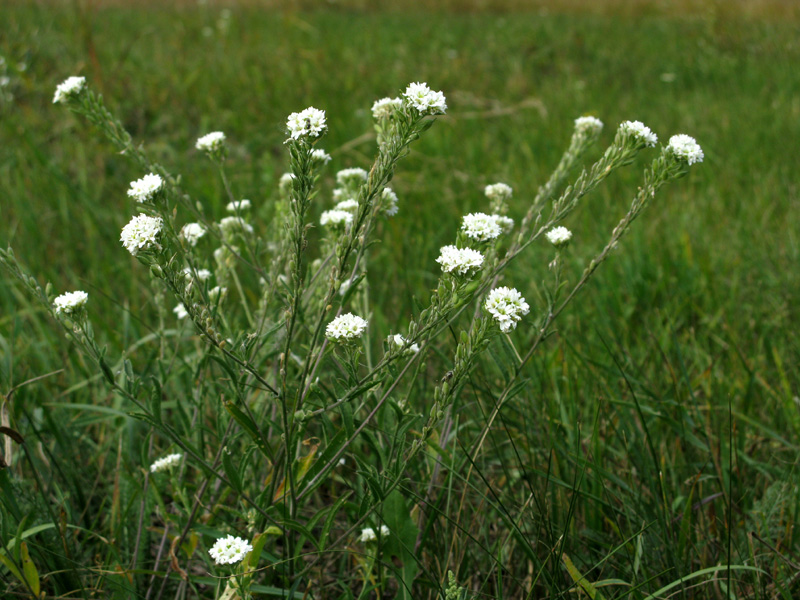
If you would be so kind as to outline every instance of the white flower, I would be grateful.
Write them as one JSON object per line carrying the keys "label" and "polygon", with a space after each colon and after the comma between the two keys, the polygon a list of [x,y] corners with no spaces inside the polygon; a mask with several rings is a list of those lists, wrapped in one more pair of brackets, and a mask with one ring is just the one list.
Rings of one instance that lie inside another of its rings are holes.
{"label": "white flower", "polygon": [[445,96],[439,91],[433,91],[428,87],[426,83],[410,83],[403,95],[404,95],[409,104],[422,114],[444,114],[447,108]]}
{"label": "white flower", "polygon": [[326,128],[326,122],[325,111],[320,110],[313,107],[309,107],[298,113],[292,113],[287,120],[287,127],[292,139],[297,139],[303,136],[319,137]]}
{"label": "white flower", "polygon": [[247,199],[243,199],[239,201],[235,201],[231,202],[226,205],[226,211],[234,213],[249,210],[251,207],[251,201]]}
{"label": "white flower", "polygon": [[215,303],[222,300],[226,295],[228,290],[227,287],[216,286],[208,291],[208,296],[210,301]]}
{"label": "white flower", "polygon": [[400,334],[389,335],[389,337],[387,340],[391,344],[393,344],[399,348],[405,349],[404,353],[409,354],[413,353],[415,354],[419,352],[419,346],[417,343],[411,344],[409,347],[407,340]]}
{"label": "white flower", "polygon": [[463,217],[461,230],[470,238],[480,242],[485,242],[497,238],[502,232],[501,227],[494,216],[483,213],[471,213]]}
{"label": "white flower", "polygon": [[279,190],[284,196],[288,196],[292,189],[293,183],[292,183],[295,178],[295,174],[288,172],[282,175],[279,181]]}
{"label": "white flower", "polygon": [[196,143],[196,149],[202,151],[211,153],[221,149],[225,143],[226,137],[224,133],[220,131],[216,131],[207,134],[199,138]]}
{"label": "white flower", "polygon": [[127,195],[140,203],[152,200],[157,193],[163,188],[164,181],[159,175],[151,173],[138,180],[131,182]]}
{"label": "white flower", "polygon": [[344,296],[347,292],[352,284],[352,279],[348,279],[341,282],[339,289],[339,295]]}
{"label": "white flower", "polygon": [[215,563],[220,565],[240,563],[253,548],[249,542],[241,538],[228,535],[227,537],[218,539],[209,551],[209,555],[214,559]]}
{"label": "white flower", "polygon": [[179,303],[173,310],[178,320],[183,320],[189,315],[183,303]]}
{"label": "white flower", "polygon": [[494,183],[486,186],[484,192],[486,197],[491,200],[496,202],[499,201],[505,201],[509,199],[513,192],[511,187],[504,183]]}
{"label": "white flower", "polygon": [[623,132],[633,136],[640,142],[644,143],[647,147],[654,147],[657,142],[657,135],[651,131],[649,127],[638,121],[625,121],[620,126],[620,130]]}
{"label": "white flower", "polygon": [[242,217],[236,216],[230,216],[221,219],[219,226],[223,233],[231,235],[240,232],[251,234],[254,232],[253,227],[245,221]]}
{"label": "white flower", "polygon": [[390,187],[385,187],[381,195],[383,203],[383,212],[388,216],[395,216],[398,212],[398,198],[395,192]]}
{"label": "white flower", "polygon": [[572,239],[572,233],[568,229],[562,226],[560,226],[552,229],[545,234],[549,242],[555,246],[558,247],[565,245]]}
{"label": "white flower", "polygon": [[334,210],[342,211],[355,212],[358,208],[358,201],[354,199],[348,199],[340,202],[335,205]]}
{"label": "white flower", "polygon": [[314,161],[321,162],[322,164],[326,164],[330,162],[332,158],[325,150],[321,149],[316,149],[312,151],[311,156]]}
{"label": "white flower", "polygon": [[183,454],[177,453],[175,454],[171,454],[167,456],[157,460],[151,465],[150,470],[153,473],[166,470],[175,466],[179,463]]}
{"label": "white flower", "polygon": [[351,313],[346,313],[335,318],[326,326],[326,337],[333,341],[351,341],[360,337],[366,329],[368,322],[362,318]]}
{"label": "white flower", "polygon": [[498,323],[502,331],[507,333],[515,328],[517,323],[523,315],[528,314],[530,309],[525,300],[517,290],[513,288],[503,287],[492,289],[485,302],[484,307]]}
{"label": "white flower", "polygon": [[683,134],[679,134],[671,137],[669,141],[668,148],[675,156],[681,160],[688,162],[688,166],[697,163],[702,162],[704,158],[704,154],[702,149],[695,139],[690,136]]}
{"label": "white flower", "polygon": [[449,273],[456,272],[461,275],[470,274],[474,270],[480,269],[483,263],[484,259],[483,255],[478,251],[468,248],[460,249],[453,245],[449,245],[441,248],[439,258],[435,261],[440,264],[444,272]]}
{"label": "white flower", "polygon": [[495,221],[501,229],[503,233],[508,234],[513,230],[514,224],[514,220],[509,217],[495,214],[491,216]]}
{"label": "white flower", "polygon": [[197,245],[199,239],[205,235],[206,231],[205,227],[198,223],[189,223],[184,225],[179,234],[187,243],[193,247]]}
{"label": "white flower", "polygon": [[584,133],[588,135],[595,135],[600,133],[604,125],[602,121],[592,116],[583,116],[576,119],[574,123],[576,132]]}
{"label": "white flower", "polygon": [[346,190],[344,190],[340,188],[337,188],[333,190],[332,194],[333,200],[338,202],[342,200],[346,193]]}
{"label": "white flower", "polygon": [[[377,536],[373,528],[367,528],[363,529],[359,538],[359,542],[365,543],[372,542],[377,540]],[[382,537],[390,535],[390,530],[386,525],[381,525],[380,532]]]}
{"label": "white flower", "polygon": [[129,223],[122,230],[120,239],[125,247],[134,257],[142,250],[160,250],[161,247],[157,240],[160,235],[163,224],[161,217],[154,217],[142,214],[133,217]]}
{"label": "white flower", "polygon": [[392,116],[394,112],[402,107],[402,99],[398,98],[391,98],[385,97],[374,102],[371,110],[373,117],[377,120],[384,118],[388,118]]}
{"label": "white flower", "polygon": [[55,94],[53,99],[53,103],[65,103],[71,97],[78,95],[85,87],[85,77],[72,76],[68,78],[63,82],[57,86]]}
{"label": "white flower", "polygon": [[88,294],[83,291],[75,291],[62,294],[55,298],[54,301],[55,312],[58,314],[72,314],[83,309],[88,301]]}
{"label": "white flower", "polygon": [[199,281],[205,281],[209,279],[211,275],[211,271],[207,269],[198,269],[195,273],[190,267],[186,267],[183,271],[187,279],[194,279],[195,277]]}
{"label": "white flower", "polygon": [[344,169],[337,172],[336,177],[337,184],[347,187],[358,187],[367,180],[368,175],[367,171],[361,168],[347,168],[349,169]]}
{"label": "white flower", "polygon": [[348,228],[353,221],[353,214],[347,210],[335,209],[324,211],[321,216],[320,223],[323,226],[338,226],[343,225]]}

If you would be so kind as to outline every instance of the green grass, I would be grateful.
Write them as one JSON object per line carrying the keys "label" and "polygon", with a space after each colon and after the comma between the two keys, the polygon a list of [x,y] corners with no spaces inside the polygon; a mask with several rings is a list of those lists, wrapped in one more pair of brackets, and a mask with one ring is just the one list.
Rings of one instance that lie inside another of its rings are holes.
{"label": "green grass", "polygon": [[[370,257],[373,324],[380,332],[407,321],[439,277],[434,262],[440,246],[452,242],[461,214],[486,206],[481,191],[488,182],[505,181],[515,189],[510,216],[519,219],[567,145],[574,117],[593,113],[607,124],[600,144],[608,144],[619,121],[638,118],[664,139],[682,131],[697,138],[707,157],[687,178],[665,189],[570,309],[525,373],[527,384],[501,412],[473,466],[466,459],[493,407],[500,370],[487,357],[453,407],[459,434],[443,454],[437,497],[426,517],[415,598],[434,598],[449,568],[477,598],[576,597],[562,551],[589,582],[611,581],[599,591],[607,598],[642,598],[685,575],[731,563],[762,570],[730,572],[731,598],[795,598],[800,545],[792,533],[800,498],[798,482],[800,271],[797,159],[800,154],[800,49],[797,23],[717,17],[646,16],[639,18],[547,14],[381,14],[332,9],[301,13],[233,9],[229,33],[204,36],[203,27],[216,28],[218,9],[101,9],[81,15],[69,7],[19,5],[0,11],[0,51],[9,66],[12,99],[0,103],[0,241],[55,290],[85,289],[91,295],[93,327],[114,356],[152,331],[155,309],[147,273],[120,248],[119,232],[132,213],[125,189],[140,173],[87,123],[50,103],[56,83],[82,73],[150,154],[176,174],[212,216],[224,216],[223,190],[213,168],[192,148],[198,135],[220,128],[232,143],[228,170],[237,194],[260,206],[272,200],[278,177],[289,168],[282,127],[287,114],[312,104],[327,111],[330,129],[323,146],[335,156],[328,173],[350,166],[368,167],[375,151],[369,107],[376,98],[395,94],[410,81],[426,81],[448,97],[449,110],[402,163],[392,184],[400,198],[400,213],[381,230]],[[47,593],[64,594],[83,586],[121,597],[144,597],[150,577],[140,572],[126,578],[100,571],[129,568],[143,471],[150,461],[148,427],[123,415],[132,408],[105,388],[85,360],[16,283],[0,280],[0,393],[42,374],[65,370],[15,391],[9,403],[10,424],[25,436],[34,466],[19,457],[0,476],[4,496],[0,546],[33,525],[48,523],[47,504],[71,526],[95,532],[101,539],[70,528],[66,549],[52,529],[27,538]],[[566,257],[566,276],[574,282],[626,210],[646,163],[644,159],[610,179],[566,224],[576,235]],[[340,547],[314,572],[315,598],[344,598],[359,587],[356,567]],[[537,312],[553,251],[541,243],[515,264],[504,281],[519,288]],[[669,590],[680,598],[725,598],[729,573],[724,569]],[[404,495],[424,494],[434,466],[432,458],[412,470]],[[156,519],[140,552],[139,569],[151,569],[160,536]],[[131,356],[138,369],[149,370],[159,345],[143,343]],[[455,342],[429,363],[432,380],[447,369]],[[358,509],[348,505],[333,528],[341,535]],[[170,390],[191,394],[192,377],[183,375]],[[523,349],[534,333],[521,327],[517,340]],[[264,585],[284,586],[276,573],[266,572]],[[432,390],[420,388],[410,401],[424,402]],[[7,591],[23,591],[5,569]],[[209,597],[208,587],[188,590]]]}

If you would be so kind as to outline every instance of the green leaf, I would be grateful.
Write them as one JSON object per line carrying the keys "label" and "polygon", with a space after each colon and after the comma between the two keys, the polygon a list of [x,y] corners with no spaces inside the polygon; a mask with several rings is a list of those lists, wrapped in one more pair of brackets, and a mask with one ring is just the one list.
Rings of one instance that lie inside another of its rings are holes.
{"label": "green leaf", "polygon": [[256,424],[242,411],[230,401],[225,401],[224,406],[229,413],[250,437],[259,449],[270,461],[274,460],[272,453],[270,449],[260,434]]}
{"label": "green leaf", "polygon": [[562,556],[562,560],[570,576],[577,585],[593,600],[604,600],[604,596],[598,591],[594,585],[585,578],[575,566],[574,564],[565,552]]}
{"label": "green leaf", "polygon": [[402,583],[400,587],[402,591],[400,597],[406,600],[412,600],[412,587],[419,569],[414,552],[414,548],[419,530],[411,515],[405,500],[399,490],[395,489],[389,495],[383,503],[383,518],[386,525],[390,530],[391,534],[385,544],[384,551],[397,558],[403,564],[400,571]]}
{"label": "green leaf", "polygon": [[36,597],[38,597],[40,593],[40,582],[38,572],[29,554],[26,542],[21,542],[20,546],[21,550],[21,555],[23,574],[26,584]]}

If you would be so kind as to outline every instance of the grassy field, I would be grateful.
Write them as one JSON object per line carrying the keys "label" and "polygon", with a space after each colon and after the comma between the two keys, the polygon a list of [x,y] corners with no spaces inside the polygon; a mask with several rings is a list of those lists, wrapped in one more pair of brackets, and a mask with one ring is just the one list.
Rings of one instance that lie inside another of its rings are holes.
{"label": "grassy field", "polygon": [[[119,246],[119,231],[131,216],[125,189],[142,174],[83,120],[52,104],[54,86],[70,75],[82,74],[150,155],[183,178],[184,187],[216,218],[224,216],[225,194],[218,175],[193,147],[198,136],[219,128],[230,140],[229,176],[236,192],[266,217],[288,163],[283,125],[288,114],[311,104],[327,111],[330,129],[323,146],[334,156],[325,183],[341,168],[370,165],[376,150],[369,107],[376,98],[396,95],[409,81],[425,81],[447,95],[449,110],[402,161],[392,185],[400,199],[400,213],[379,230],[370,258],[371,325],[382,332],[408,320],[436,284],[438,248],[452,242],[461,214],[484,209],[483,186],[501,180],[515,188],[509,215],[519,220],[566,148],[576,116],[591,114],[607,123],[599,148],[609,144],[618,122],[637,118],[665,139],[681,131],[698,139],[707,160],[663,191],[558,323],[556,331],[525,370],[526,386],[501,412],[474,464],[456,451],[474,446],[491,411],[497,366],[487,357],[453,408],[458,437],[442,452],[443,474],[432,480],[433,457],[412,470],[406,496],[422,530],[413,598],[436,598],[450,568],[474,598],[642,598],[677,581],[658,598],[793,598],[800,594],[800,542],[793,531],[799,505],[800,364],[800,204],[796,161],[800,153],[800,27],[783,3],[771,3],[761,19],[712,7],[683,13],[644,9],[636,14],[569,11],[385,12],[336,6],[306,11],[207,6],[98,8],[24,3],[0,10],[0,46],[7,82],[0,91],[0,246],[10,245],[28,269],[57,290],[84,289],[90,294],[92,320],[98,340],[146,372],[159,344],[147,341],[159,313],[147,272]],[[58,597],[147,597],[163,529],[155,522],[133,550],[144,470],[165,443],[127,414],[132,408],[102,384],[93,365],[81,355],[19,284],[0,279],[0,392],[8,396],[6,423],[26,436],[28,461],[16,445],[2,447],[12,466],[1,471],[0,547],[10,548],[17,532],[49,524],[53,511],[71,546],[45,528],[26,539],[46,592]],[[576,236],[565,257],[565,277],[575,281],[627,209],[647,161],[643,159],[609,179],[566,224]],[[363,563],[347,556],[345,541],[317,569],[296,591],[315,598],[377,597],[358,582]],[[552,250],[541,243],[513,264],[507,276],[540,311]],[[191,586],[171,581],[164,596],[212,597],[202,568]],[[264,573],[263,594],[279,595],[292,584],[277,568]],[[438,493],[430,511],[411,500],[435,480]],[[455,344],[428,361],[433,375],[447,369]],[[191,373],[171,384],[172,400],[193,392]],[[0,566],[6,593],[26,593],[14,575]],[[333,530],[343,532],[355,505],[333,519]],[[432,389],[418,388],[408,399],[422,402]],[[196,528],[200,538],[216,526],[206,520]],[[518,331],[523,348],[536,333]],[[46,374],[51,376],[14,390],[21,383]]]}

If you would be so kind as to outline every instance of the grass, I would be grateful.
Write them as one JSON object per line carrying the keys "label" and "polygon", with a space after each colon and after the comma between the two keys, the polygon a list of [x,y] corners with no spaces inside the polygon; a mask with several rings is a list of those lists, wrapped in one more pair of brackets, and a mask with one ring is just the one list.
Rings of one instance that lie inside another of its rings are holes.
{"label": "grass", "polygon": [[[374,326],[381,331],[406,322],[436,283],[435,258],[440,246],[451,242],[461,214],[483,208],[482,186],[504,180],[516,190],[510,215],[518,219],[562,154],[576,116],[593,113],[607,123],[606,144],[620,120],[641,119],[663,138],[682,131],[698,138],[707,161],[662,193],[589,286],[524,373],[526,384],[498,415],[480,451],[469,460],[493,407],[503,370],[487,357],[453,407],[454,440],[441,452],[435,499],[411,512],[425,512],[415,598],[435,598],[449,568],[476,598],[552,597],[641,598],[704,569],[712,569],[663,593],[680,598],[795,598],[800,547],[793,531],[800,495],[796,470],[800,421],[797,407],[800,303],[796,158],[800,153],[800,50],[797,21],[749,19],[722,11],[637,16],[563,13],[383,13],[331,8],[302,12],[233,8],[227,35],[218,31],[219,10],[213,7],[77,9],[62,5],[19,4],[0,12],[0,52],[7,60],[12,98],[0,103],[0,240],[55,290],[84,289],[91,295],[94,329],[113,355],[151,334],[156,309],[146,273],[118,247],[119,230],[130,217],[127,183],[141,175],[85,122],[50,104],[55,85],[69,75],[83,73],[151,154],[175,173],[212,216],[223,216],[222,184],[192,147],[198,135],[221,128],[231,141],[229,172],[239,195],[266,205],[288,164],[282,127],[287,114],[311,104],[327,110],[331,127],[324,146],[334,155],[333,169],[369,165],[375,149],[368,106],[413,81],[427,81],[448,96],[449,113],[414,148],[392,183],[401,200],[400,214],[381,231],[369,263],[382,276],[370,282]],[[143,470],[153,458],[148,428],[125,415],[132,408],[102,386],[94,371],[16,283],[0,281],[0,391],[8,397],[9,423],[26,437],[27,462],[13,445],[13,467],[0,472],[3,493],[0,547],[31,527],[64,522],[63,544],[53,527],[26,538],[47,593],[145,597],[160,534],[154,521],[139,552],[139,567],[130,573]],[[575,232],[565,275],[574,281],[625,212],[645,161],[609,180],[566,225]],[[359,587],[356,562],[341,544],[318,568],[316,598],[344,598]],[[552,251],[541,244],[513,266],[509,274],[534,308],[541,307]],[[413,507],[437,470],[433,454],[411,472],[402,494]],[[189,376],[171,383],[170,415],[189,432],[179,393],[192,395]],[[151,368],[159,345],[144,342],[128,355],[144,372]],[[333,525],[340,535],[359,509],[350,499]],[[454,343],[429,365],[432,375],[445,371]],[[9,594],[25,590],[5,569],[0,573]],[[210,596],[209,586],[173,584],[185,593]],[[263,584],[281,589],[286,580],[267,571]],[[15,390],[22,382],[49,373],[53,375]],[[518,341],[523,348],[533,332],[521,332]]]}

